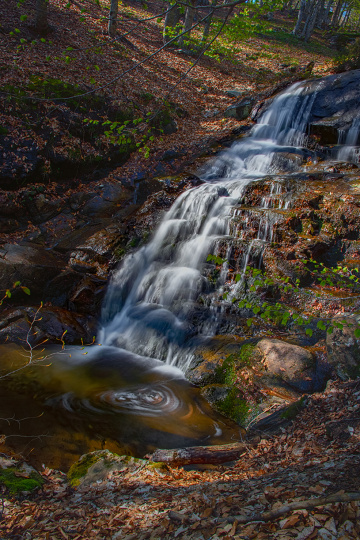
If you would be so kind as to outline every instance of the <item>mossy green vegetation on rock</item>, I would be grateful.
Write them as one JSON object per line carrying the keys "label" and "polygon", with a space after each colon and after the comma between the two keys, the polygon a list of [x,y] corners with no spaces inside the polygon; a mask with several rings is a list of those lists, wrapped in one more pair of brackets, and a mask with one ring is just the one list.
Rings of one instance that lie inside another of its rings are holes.
{"label": "mossy green vegetation on rock", "polygon": [[16,467],[11,467],[4,469],[0,469],[0,485],[4,486],[8,492],[12,495],[18,495],[24,492],[31,492],[37,489],[41,488],[44,482],[40,475],[35,471],[30,472],[28,473]]}
{"label": "mossy green vegetation on rock", "polygon": [[304,395],[301,399],[293,403],[286,408],[285,408],[281,414],[281,418],[287,420],[291,420],[295,418],[305,406],[306,400],[305,396]]}
{"label": "mossy green vegetation on rock", "polygon": [[250,407],[246,400],[239,396],[239,390],[236,388],[232,388],[224,399],[220,400],[216,403],[217,409],[229,418],[233,420],[239,424],[244,426],[246,424],[250,408]]}
{"label": "mossy green vegetation on rock", "polygon": [[256,345],[252,343],[245,343],[240,349],[238,353],[233,353],[226,357],[221,366],[217,367],[215,372],[216,382],[220,384],[234,384],[237,379],[237,371],[242,368],[246,366],[251,366],[252,359],[256,353]]}
{"label": "mossy green vegetation on rock", "polygon": [[96,463],[101,459],[101,455],[96,452],[84,455],[75,463],[71,466],[69,470],[67,475],[69,482],[72,487],[78,486],[87,473],[90,467]]}
{"label": "mossy green vegetation on rock", "polygon": [[214,409],[243,426],[246,426],[249,417],[250,405],[244,397],[238,387],[220,384],[212,384],[203,388],[202,393],[204,396]]}
{"label": "mossy green vegetation on rock", "polygon": [[120,456],[107,450],[99,450],[82,456],[78,461],[71,466],[67,475],[69,483],[72,487],[89,486],[100,481],[104,481],[110,473],[127,469],[131,471],[148,463],[147,461],[129,456]]}

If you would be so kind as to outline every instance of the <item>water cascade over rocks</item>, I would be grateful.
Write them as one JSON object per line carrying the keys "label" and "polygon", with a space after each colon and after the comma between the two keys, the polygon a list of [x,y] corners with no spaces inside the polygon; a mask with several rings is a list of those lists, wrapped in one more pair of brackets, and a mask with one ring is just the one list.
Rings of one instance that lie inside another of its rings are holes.
{"label": "water cascade over rocks", "polygon": [[[328,133],[328,116],[340,111],[330,132],[344,130],[333,154],[336,160],[358,161],[359,121],[357,94],[360,72],[318,80],[297,83],[263,106],[263,111],[248,136],[239,140],[213,160],[202,173],[202,184],[183,193],[168,211],[148,244],[126,256],[110,281],[102,312],[102,326],[95,344],[88,347],[66,347],[49,354],[54,361],[46,369],[22,370],[24,359],[15,345],[5,344],[2,350],[3,367],[14,373],[11,385],[6,385],[7,379],[2,379],[0,390],[4,398],[3,418],[10,418],[19,407],[35,420],[23,424],[32,433],[50,433],[46,450],[39,435],[39,444],[34,455],[53,466],[66,468],[74,458],[90,448],[99,449],[102,440],[113,441],[117,451],[142,456],[156,447],[178,447],[199,444],[226,443],[239,439],[239,426],[218,413],[206,401],[219,386],[212,379],[215,368],[210,366],[206,394],[189,383],[186,376],[197,385],[204,373],[196,374],[198,350],[207,346],[212,336],[216,347],[220,338],[241,334],[236,307],[232,308],[232,299],[241,298],[246,285],[245,272],[247,265],[276,264],[277,250],[274,239],[288,250],[279,264],[295,261],[299,252],[292,240],[301,243],[300,252],[327,247],[331,257],[337,255],[339,226],[344,228],[341,237],[358,243],[358,222],[349,213],[346,201],[332,208],[338,192],[339,176],[331,165],[329,174],[318,173],[315,153],[307,148],[308,130],[315,126],[318,134]],[[300,202],[301,220],[296,213],[296,189],[304,181],[309,200]],[[225,260],[220,268],[206,261],[210,253]],[[321,215],[315,216],[318,201],[325,200]],[[40,403],[33,399],[34,392],[24,393],[23,387],[35,389]],[[316,236],[320,220],[324,234],[320,239]],[[351,256],[357,257],[357,246],[350,246]],[[236,338],[227,350],[239,349]],[[286,224],[283,244],[280,237],[282,224]],[[231,271],[244,275],[236,282]],[[289,220],[289,210],[293,205],[294,214]],[[218,299],[227,292],[227,301]],[[302,167],[310,156],[312,162]],[[329,87],[333,98],[328,97]]]}
{"label": "water cascade over rocks", "polygon": [[[167,213],[151,241],[135,253],[128,256],[114,275],[109,287],[103,310],[103,325],[99,338],[101,343],[157,359],[178,367],[185,372],[191,359],[191,348],[194,340],[215,334],[218,323],[218,311],[214,305],[213,285],[209,277],[207,255],[216,253],[218,243],[225,238],[231,242],[238,210],[236,206],[240,201],[245,188],[252,181],[281,172],[291,173],[297,170],[303,161],[303,148],[306,137],[306,128],[317,92],[321,87],[322,81],[310,86],[306,83],[297,83],[276,97],[253,128],[249,136],[233,144],[231,148],[219,155],[203,174],[204,184],[188,191],[178,198]],[[254,248],[261,254],[264,244],[272,240],[272,223],[266,213],[261,217],[257,236],[247,248],[242,265],[244,270]],[[292,202],[280,196],[281,186],[275,177],[270,196],[264,198],[261,205],[265,210],[272,205],[286,208]],[[243,215],[237,229],[246,227],[246,219]],[[226,276],[226,263],[222,275]]]}

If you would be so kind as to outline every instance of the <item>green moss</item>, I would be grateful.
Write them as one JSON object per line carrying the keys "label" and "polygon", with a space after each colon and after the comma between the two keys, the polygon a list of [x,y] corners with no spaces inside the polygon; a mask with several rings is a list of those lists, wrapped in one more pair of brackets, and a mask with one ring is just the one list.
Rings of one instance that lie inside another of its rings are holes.
{"label": "green moss", "polygon": [[103,456],[101,455],[87,454],[82,457],[79,461],[73,464],[70,468],[67,474],[68,479],[71,486],[74,487],[78,486],[80,484],[80,480],[85,476],[90,467],[100,460]]}
{"label": "green moss", "polygon": [[250,366],[252,359],[254,355],[255,345],[252,343],[248,343],[243,345],[238,353],[232,354],[227,357],[223,362],[221,366],[216,368],[215,375],[216,382],[220,384],[227,384],[229,385],[234,384],[237,379],[237,370],[238,370],[246,366]]}
{"label": "green moss", "polygon": [[219,411],[229,418],[242,425],[245,425],[249,412],[249,406],[246,400],[239,398],[238,394],[238,390],[236,388],[232,388],[224,399],[217,402],[216,405]]}
{"label": "green moss", "polygon": [[41,488],[44,482],[40,475],[39,476],[36,472],[30,473],[29,477],[19,476],[19,475],[24,473],[19,472],[16,468],[9,468],[5,469],[0,469],[0,485],[6,486],[5,487],[12,495],[16,495],[22,492],[30,492],[36,489]]}
{"label": "green moss", "polygon": [[287,420],[291,420],[295,418],[304,407],[305,405],[305,398],[304,396],[299,400],[292,404],[288,407],[282,412],[281,417]]}
{"label": "green moss", "polygon": [[6,127],[2,126],[0,126],[0,135],[7,135],[8,131],[8,129]]}

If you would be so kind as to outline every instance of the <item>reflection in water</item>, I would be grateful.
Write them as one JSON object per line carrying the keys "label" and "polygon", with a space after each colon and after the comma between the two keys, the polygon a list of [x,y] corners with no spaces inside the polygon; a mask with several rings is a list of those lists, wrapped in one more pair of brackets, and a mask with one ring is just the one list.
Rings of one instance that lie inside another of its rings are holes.
{"label": "reflection in water", "polygon": [[[113,451],[141,456],[157,447],[173,447],[198,444],[224,443],[240,439],[240,428],[213,411],[197,390],[188,383],[180,370],[153,359],[139,356],[114,347],[93,346],[88,348],[72,347],[57,354],[51,351],[51,365],[47,360],[28,367],[0,380],[0,390],[3,397],[0,414],[1,418],[25,418],[19,425],[16,421],[2,422],[1,431],[10,436],[7,443],[22,453],[33,463],[39,467],[43,462],[50,466],[66,469],[78,456],[87,451],[106,447]],[[2,368],[12,371],[21,366],[23,362],[22,350],[14,345],[5,345],[1,347]]]}

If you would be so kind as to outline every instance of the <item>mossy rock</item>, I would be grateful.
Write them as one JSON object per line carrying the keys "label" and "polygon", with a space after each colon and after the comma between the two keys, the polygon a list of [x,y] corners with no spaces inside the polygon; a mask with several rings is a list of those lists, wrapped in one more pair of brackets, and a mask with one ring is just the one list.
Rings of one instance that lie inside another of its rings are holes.
{"label": "mossy rock", "polygon": [[249,418],[250,407],[246,400],[239,396],[239,388],[218,384],[213,385],[208,385],[202,389],[202,394],[212,407],[225,416],[233,420],[237,423],[245,427]]}
{"label": "mossy rock", "polygon": [[120,456],[107,450],[100,450],[83,455],[77,462],[72,465],[67,474],[68,480],[72,487],[87,486],[106,480],[109,474],[116,471],[122,471],[125,469],[133,470],[149,462],[129,456]]}
{"label": "mossy rock", "polygon": [[0,469],[0,486],[4,486],[7,492],[13,495],[19,495],[31,492],[41,488],[44,482],[41,476],[31,467],[25,465],[21,466],[16,465],[8,468]]}

